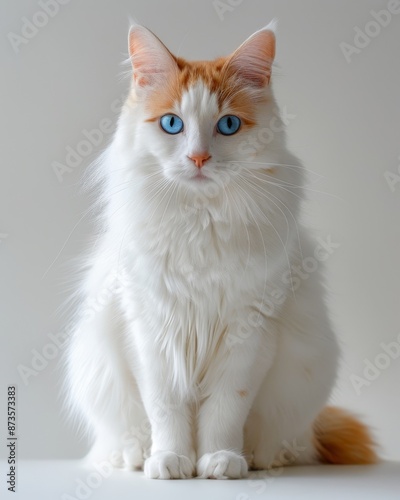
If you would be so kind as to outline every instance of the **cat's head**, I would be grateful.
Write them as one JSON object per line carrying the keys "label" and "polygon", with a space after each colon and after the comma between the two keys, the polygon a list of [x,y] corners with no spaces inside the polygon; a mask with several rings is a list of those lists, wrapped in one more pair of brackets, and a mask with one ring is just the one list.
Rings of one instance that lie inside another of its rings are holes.
{"label": "cat's head", "polygon": [[200,61],[190,62],[173,55],[153,33],[141,26],[133,26],[129,34],[129,50],[132,67],[132,86],[127,105],[131,125],[136,129],[131,137],[142,154],[144,149],[149,157],[153,158],[165,177],[179,185],[200,190],[219,180],[221,173],[225,174],[242,168],[246,170],[268,169],[265,153],[269,148],[272,152],[276,146],[260,139],[260,134],[269,132],[272,119],[281,124],[279,117],[274,115],[275,106],[270,87],[272,65],[275,54],[274,22],[249,37],[232,55],[211,61]]}

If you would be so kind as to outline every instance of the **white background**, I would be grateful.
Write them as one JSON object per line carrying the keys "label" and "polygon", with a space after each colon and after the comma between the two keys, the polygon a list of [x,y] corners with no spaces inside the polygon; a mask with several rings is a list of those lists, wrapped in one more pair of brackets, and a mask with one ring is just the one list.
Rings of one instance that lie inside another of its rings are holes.
{"label": "white background", "polygon": [[[84,137],[83,131],[98,128],[102,119],[116,120],[114,101],[125,95],[130,79],[119,77],[127,69],[120,64],[127,56],[126,43],[130,17],[153,29],[175,54],[194,59],[205,59],[230,53],[247,37],[275,17],[279,18],[277,61],[279,65],[273,80],[279,104],[294,116],[288,127],[289,144],[310,171],[306,217],[322,236],[341,244],[326,263],[332,316],[343,347],[343,363],[333,402],[357,411],[373,426],[384,457],[400,459],[400,401],[399,390],[400,358],[394,359],[357,393],[351,381],[354,374],[364,378],[365,358],[373,362],[382,351],[381,343],[399,342],[400,278],[400,182],[391,191],[384,172],[399,173],[400,157],[400,57],[400,14],[394,15],[388,25],[347,63],[340,46],[342,42],[354,45],[355,26],[363,30],[373,18],[370,11],[386,9],[390,0],[230,0],[237,5],[220,17],[211,1],[163,0],[72,0],[61,6],[58,13],[15,51],[10,40],[10,32],[20,36],[24,18],[43,22],[42,8],[36,0],[2,1],[0,18],[1,40],[1,120],[2,158],[0,187],[1,395],[0,429],[5,433],[6,385],[18,384],[19,414],[19,458],[65,458],[81,456],[88,447],[65,420],[60,394],[62,350],[49,352],[56,356],[24,384],[17,367],[31,367],[35,349],[40,354],[50,341],[48,334],[62,332],[66,323],[57,311],[69,293],[71,260],[85,249],[92,230],[90,216],[83,217],[90,204],[89,196],[80,191],[82,172],[111,139],[111,133],[60,182],[52,168],[55,161],[65,164],[67,145],[75,150]],[[6,447],[1,446],[0,456],[6,456]]]}

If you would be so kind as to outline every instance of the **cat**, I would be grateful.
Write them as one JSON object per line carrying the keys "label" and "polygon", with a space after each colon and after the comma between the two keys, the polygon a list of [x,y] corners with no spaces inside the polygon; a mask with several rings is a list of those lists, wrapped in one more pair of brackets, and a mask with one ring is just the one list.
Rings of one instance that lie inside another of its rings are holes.
{"label": "cat", "polygon": [[96,180],[101,184],[101,230],[83,282],[81,313],[67,351],[68,406],[95,436],[88,461],[110,460],[114,466],[143,470],[148,478],[244,478],[249,470],[294,464],[333,463],[373,463],[378,459],[369,429],[347,411],[326,406],[338,370],[339,346],[328,317],[320,266],[305,279],[291,278],[291,272],[305,257],[324,253],[300,222],[304,167],[286,148],[284,125],[271,89],[272,65],[275,54],[275,21],[253,34],[229,56],[210,61],[190,62],[173,55],[150,30],[135,24],[129,32],[129,50],[132,67],[131,88],[120,115],[115,136],[97,166]]}

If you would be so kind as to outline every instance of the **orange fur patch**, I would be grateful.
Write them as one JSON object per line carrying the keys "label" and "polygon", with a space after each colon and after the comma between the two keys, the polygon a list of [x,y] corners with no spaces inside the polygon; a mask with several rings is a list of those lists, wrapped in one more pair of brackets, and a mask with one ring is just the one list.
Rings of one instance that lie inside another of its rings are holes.
{"label": "orange fur patch", "polygon": [[165,82],[165,87],[161,90],[156,90],[149,95],[148,104],[147,108],[150,116],[146,121],[157,121],[161,115],[171,112],[174,103],[180,101],[184,92],[199,81],[203,82],[211,92],[216,94],[220,111],[225,106],[229,106],[231,112],[240,117],[244,126],[252,127],[256,124],[255,117],[255,109],[260,100],[255,100],[254,95],[247,91],[245,86],[227,66],[228,58],[221,58],[211,61],[187,61],[182,58],[175,58],[178,69],[178,73]]}
{"label": "orange fur patch", "polygon": [[239,395],[239,396],[243,398],[247,396],[248,395],[248,391],[246,390],[239,390],[237,391]]}
{"label": "orange fur patch", "polygon": [[375,444],[366,425],[362,423],[349,413],[339,408],[331,407],[325,407],[314,422],[314,436],[315,446],[319,456],[319,460],[324,463],[337,464],[372,464],[377,462],[378,458],[374,449]]}

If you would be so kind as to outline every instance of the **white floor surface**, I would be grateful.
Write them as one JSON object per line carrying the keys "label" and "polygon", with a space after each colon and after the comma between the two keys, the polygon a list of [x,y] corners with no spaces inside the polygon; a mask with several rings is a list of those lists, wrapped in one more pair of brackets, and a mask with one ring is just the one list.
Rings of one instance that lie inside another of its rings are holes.
{"label": "white floor surface", "polygon": [[145,500],[149,499],[154,500],[259,500],[263,499],[352,500],[360,499],[400,500],[400,463],[388,462],[373,466],[323,466],[291,467],[275,471],[276,475],[264,472],[251,473],[249,479],[239,480],[150,480],[145,478],[142,472],[132,472],[120,470],[105,470],[101,473],[82,467],[79,461],[19,461],[17,472],[17,490],[16,494],[7,491],[6,476],[8,465],[1,461],[1,472],[0,499],[15,498],[26,500]]}

